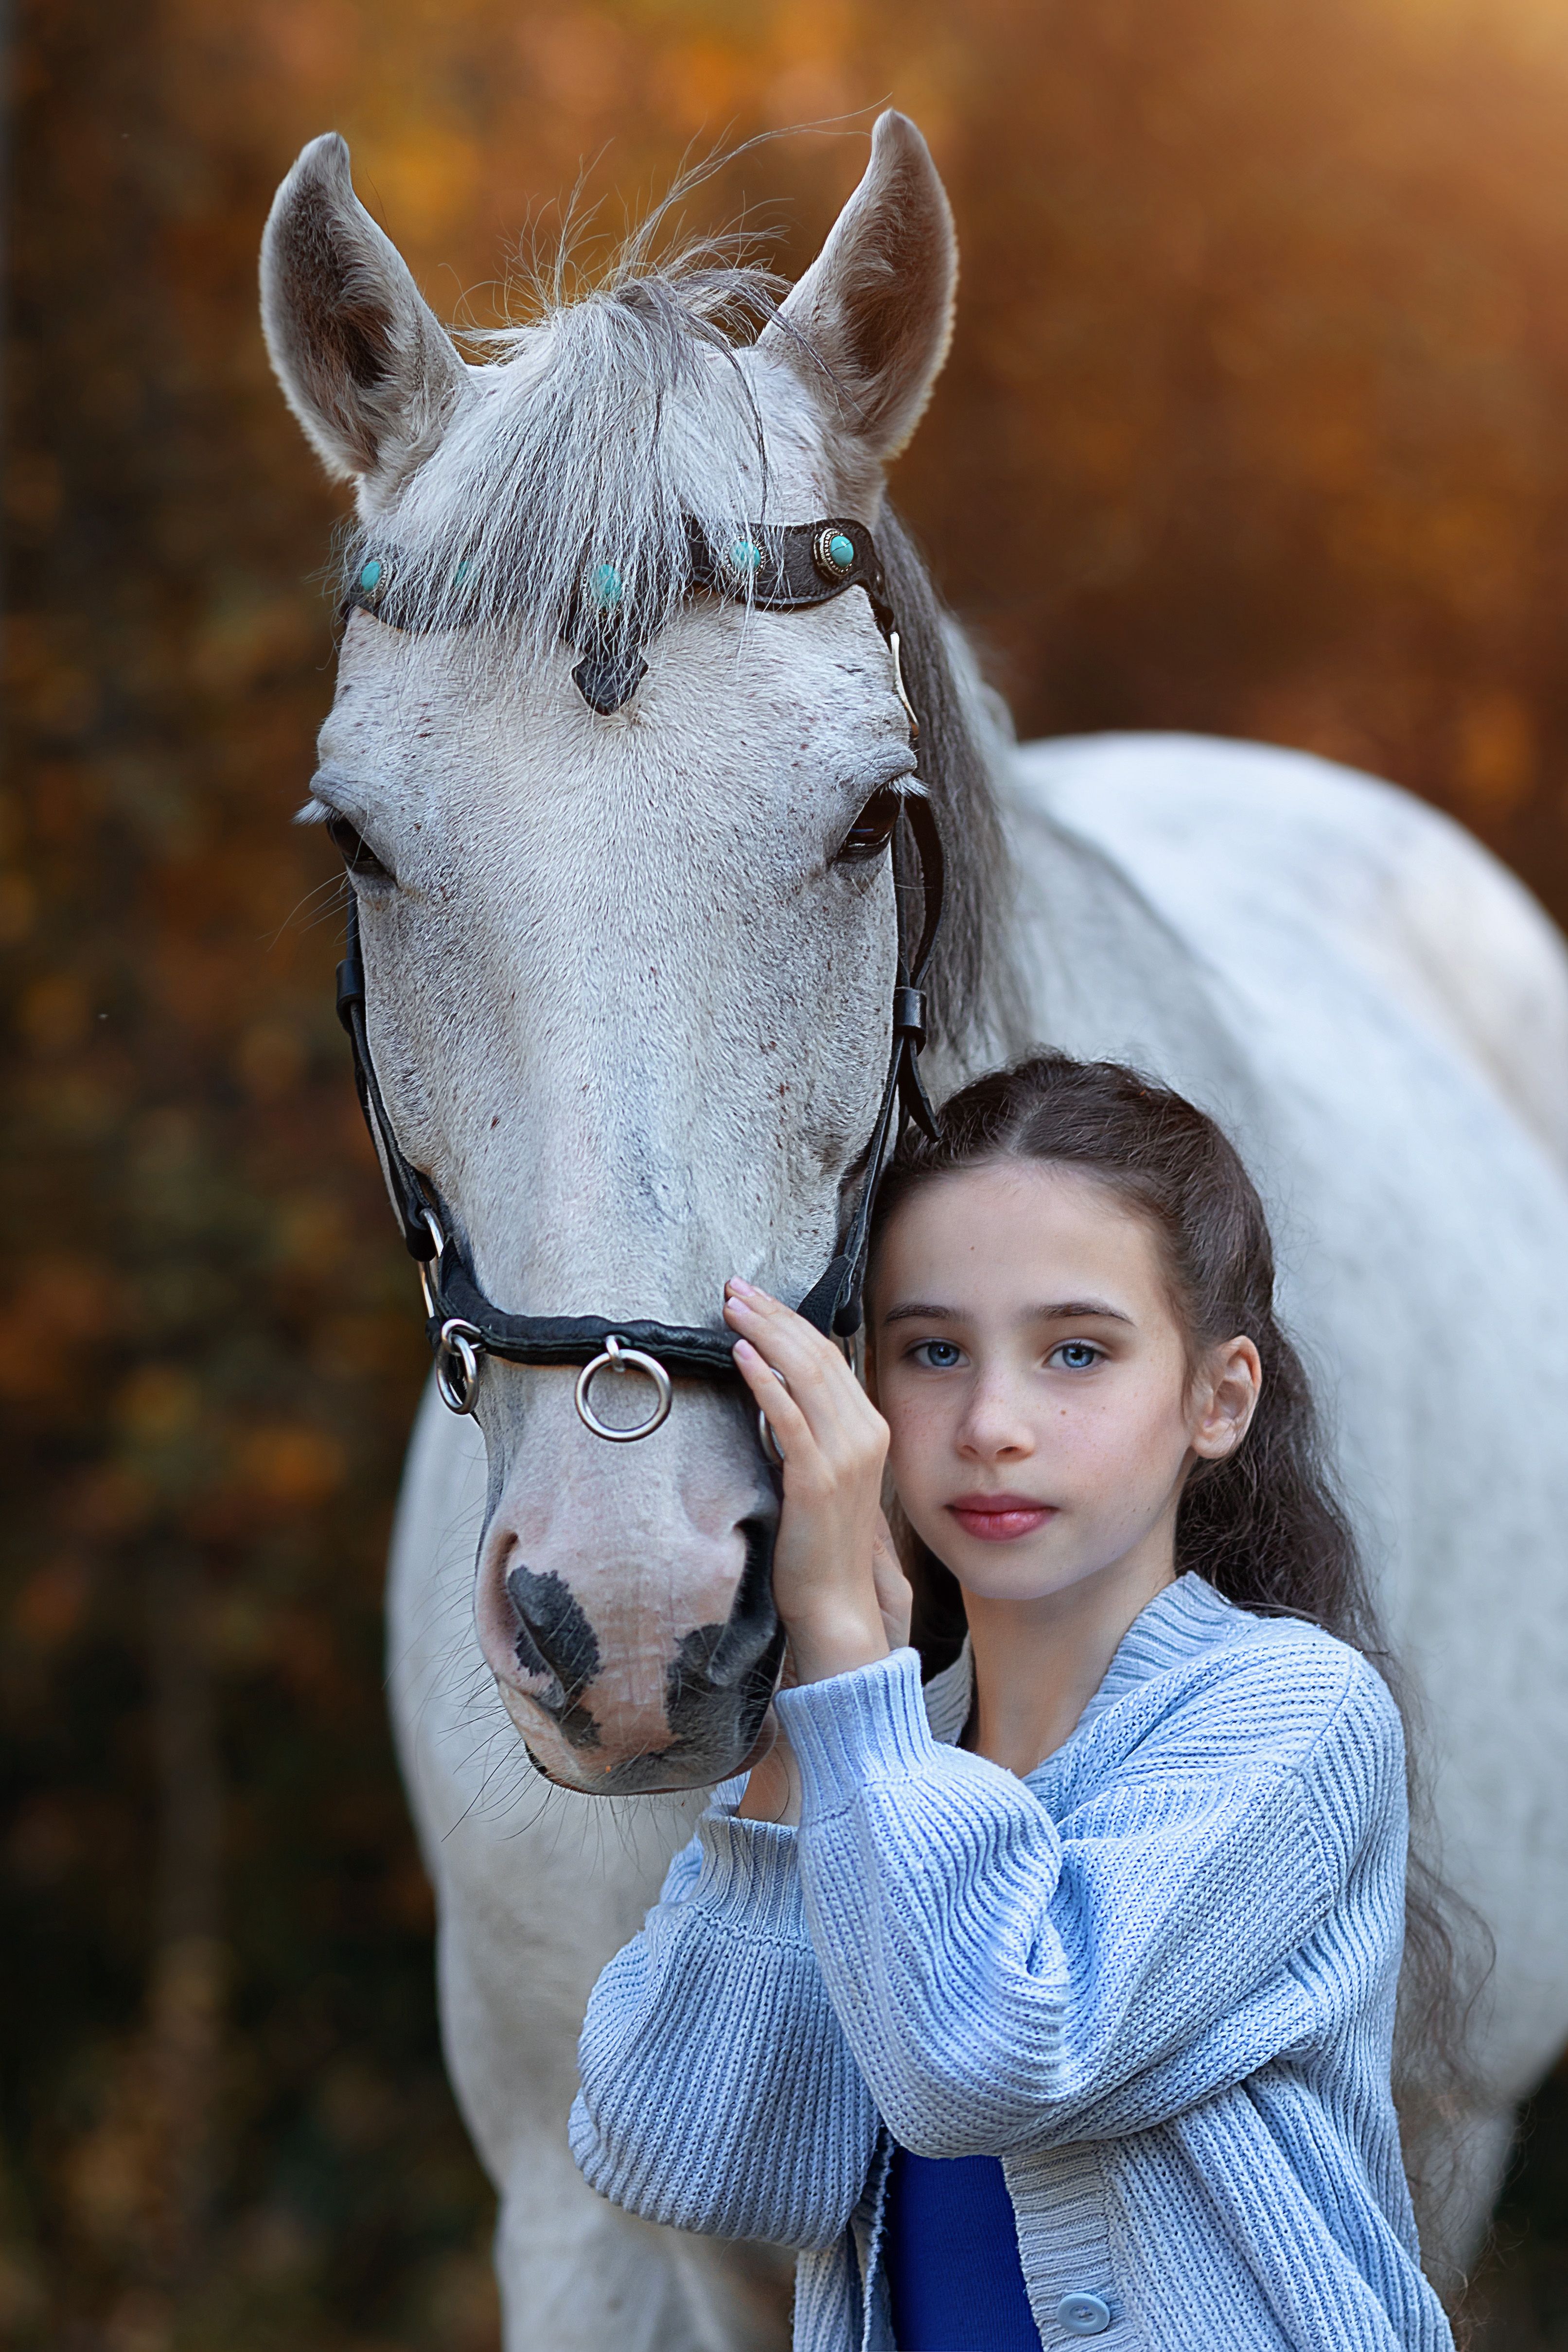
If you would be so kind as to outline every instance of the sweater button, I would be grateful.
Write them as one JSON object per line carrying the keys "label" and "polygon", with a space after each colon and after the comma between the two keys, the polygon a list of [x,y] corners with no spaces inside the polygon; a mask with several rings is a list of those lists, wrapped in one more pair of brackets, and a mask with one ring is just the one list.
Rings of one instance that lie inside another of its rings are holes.
{"label": "sweater button", "polygon": [[1075,2293],[1064,2296],[1058,2305],[1057,2317],[1068,2335],[1082,2336],[1098,2335],[1110,2328],[1112,2319],[1111,2311],[1104,2300],[1093,2294]]}

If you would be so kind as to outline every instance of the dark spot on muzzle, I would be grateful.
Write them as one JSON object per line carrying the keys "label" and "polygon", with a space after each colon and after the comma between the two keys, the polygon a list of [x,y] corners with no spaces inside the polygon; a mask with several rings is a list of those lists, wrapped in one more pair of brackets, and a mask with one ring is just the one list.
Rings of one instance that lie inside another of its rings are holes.
{"label": "dark spot on muzzle", "polygon": [[599,1745],[599,1728],[580,1701],[600,1672],[600,1652],[592,1626],[564,1581],[554,1571],[534,1572],[521,1563],[507,1573],[504,1585],[518,1622],[514,1651],[521,1672],[532,1677],[549,1677],[553,1687],[542,1694],[530,1694],[535,1703],[554,1720],[565,1738],[576,1748],[592,1748]]}

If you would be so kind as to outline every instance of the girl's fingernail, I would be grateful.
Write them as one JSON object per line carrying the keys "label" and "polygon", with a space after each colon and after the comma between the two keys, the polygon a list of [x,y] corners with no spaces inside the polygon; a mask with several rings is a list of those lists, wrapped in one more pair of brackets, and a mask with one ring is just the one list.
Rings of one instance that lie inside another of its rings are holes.
{"label": "girl's fingernail", "polygon": [[753,1285],[738,1276],[731,1277],[728,1286],[731,1292],[744,1297],[752,1298],[761,1295]]}
{"label": "girl's fingernail", "polygon": [[745,1339],[737,1339],[731,1352],[733,1356],[738,1359],[743,1356],[749,1358],[757,1358],[757,1350]]}

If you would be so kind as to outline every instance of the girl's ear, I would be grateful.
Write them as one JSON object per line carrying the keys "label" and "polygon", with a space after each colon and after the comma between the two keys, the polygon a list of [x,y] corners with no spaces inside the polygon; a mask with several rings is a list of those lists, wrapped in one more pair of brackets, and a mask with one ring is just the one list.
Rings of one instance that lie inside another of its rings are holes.
{"label": "girl's ear", "polygon": [[1230,1455],[1244,1438],[1255,1412],[1263,1381],[1258,1350],[1250,1339],[1240,1336],[1212,1349],[1194,1389],[1191,1446],[1202,1458],[1217,1461]]}
{"label": "girl's ear", "polygon": [[885,464],[906,445],[926,404],[951,339],[958,264],[951,207],[921,133],[906,117],[889,110],[875,123],[869,167],[837,221],[818,257],[795,288],[759,345],[795,372],[847,435],[857,437],[873,459]]}
{"label": "girl's ear", "polygon": [[262,322],[268,352],[287,400],[331,475],[362,480],[371,491],[388,492],[434,449],[467,388],[467,371],[444,330],[425,303],[403,258],[353,195],[347,145],[337,134],[326,134],[307,145],[279,188],[264,232],[260,268]]}

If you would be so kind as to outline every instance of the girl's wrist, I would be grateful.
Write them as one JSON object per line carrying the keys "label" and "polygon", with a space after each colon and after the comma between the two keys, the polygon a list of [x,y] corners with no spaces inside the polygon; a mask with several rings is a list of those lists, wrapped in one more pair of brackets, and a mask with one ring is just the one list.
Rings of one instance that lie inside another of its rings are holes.
{"label": "girl's wrist", "polygon": [[797,1824],[800,1815],[798,1770],[786,1736],[776,1728],[773,1748],[751,1769],[745,1790],[736,1810],[736,1818],[783,1826]]}
{"label": "girl's wrist", "polygon": [[849,1606],[816,1610],[806,1618],[793,1618],[789,1622],[790,1649],[798,1683],[816,1683],[882,1660],[890,1655],[890,1646],[881,1615],[873,1600],[868,1610]]}

